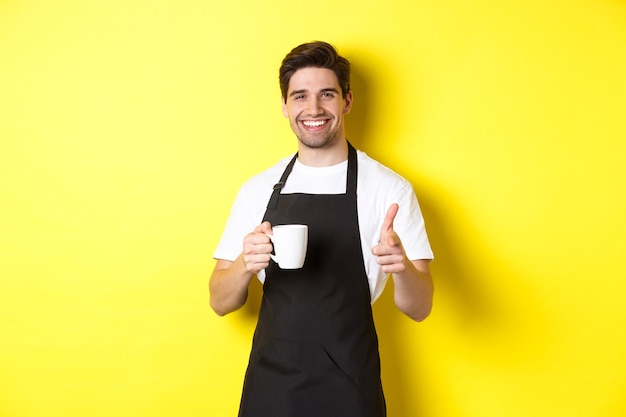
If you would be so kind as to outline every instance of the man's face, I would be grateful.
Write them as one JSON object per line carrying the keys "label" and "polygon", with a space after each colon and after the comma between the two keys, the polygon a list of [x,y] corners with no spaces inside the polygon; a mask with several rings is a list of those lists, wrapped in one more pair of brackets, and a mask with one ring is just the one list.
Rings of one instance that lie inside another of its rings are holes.
{"label": "man's face", "polygon": [[297,70],[290,79],[287,97],[283,97],[283,114],[289,118],[291,127],[301,143],[310,148],[322,148],[331,145],[344,138],[344,115],[349,113],[352,103],[352,92],[348,93],[344,100],[336,75],[332,70],[324,68],[308,67]]}

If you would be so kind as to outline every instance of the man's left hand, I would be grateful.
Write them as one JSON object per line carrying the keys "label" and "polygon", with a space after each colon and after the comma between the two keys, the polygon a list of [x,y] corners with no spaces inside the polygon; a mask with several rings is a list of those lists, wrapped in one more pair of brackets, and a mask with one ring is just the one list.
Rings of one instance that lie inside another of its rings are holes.
{"label": "man's left hand", "polygon": [[380,243],[372,249],[372,253],[376,256],[377,263],[382,266],[382,270],[386,273],[396,273],[405,271],[407,259],[405,255],[401,240],[393,228],[393,223],[399,209],[398,204],[394,203],[389,208],[381,228],[380,239]]}

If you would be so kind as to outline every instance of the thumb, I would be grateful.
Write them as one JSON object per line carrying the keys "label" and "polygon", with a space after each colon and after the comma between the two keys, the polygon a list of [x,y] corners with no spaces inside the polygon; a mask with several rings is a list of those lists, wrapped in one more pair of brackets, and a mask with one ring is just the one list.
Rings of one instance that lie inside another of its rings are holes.
{"label": "thumb", "polygon": [[266,221],[259,225],[255,228],[255,232],[259,233],[270,234],[272,233],[272,227],[270,222],[268,221]]}

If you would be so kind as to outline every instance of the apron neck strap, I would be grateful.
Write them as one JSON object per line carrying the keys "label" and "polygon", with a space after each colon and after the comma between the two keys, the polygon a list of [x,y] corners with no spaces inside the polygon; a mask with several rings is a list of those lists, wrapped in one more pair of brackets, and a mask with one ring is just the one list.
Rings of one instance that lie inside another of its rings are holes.
{"label": "apron neck strap", "polygon": [[[355,148],[348,141],[348,164],[346,186],[346,194],[356,194],[357,182],[357,154]],[[286,182],[288,177],[292,171],[298,156],[298,153],[296,153],[286,167],[278,183],[274,184],[272,195],[267,205],[267,209],[275,210],[277,206],[280,193]]]}

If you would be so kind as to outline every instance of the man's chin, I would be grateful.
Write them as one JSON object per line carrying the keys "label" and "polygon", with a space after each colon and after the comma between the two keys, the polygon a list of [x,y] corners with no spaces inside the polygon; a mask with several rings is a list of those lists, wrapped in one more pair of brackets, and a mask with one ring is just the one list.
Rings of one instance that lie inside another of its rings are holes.
{"label": "man's chin", "polygon": [[321,149],[329,147],[333,145],[336,141],[336,137],[331,137],[325,136],[315,137],[300,135],[299,134],[298,138],[301,144],[308,148],[313,149]]}

